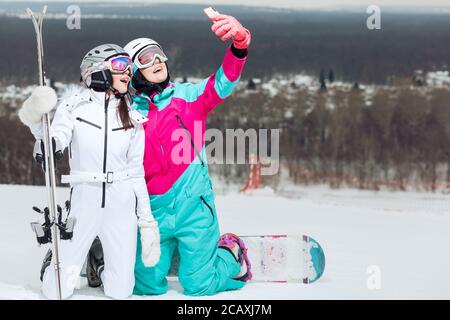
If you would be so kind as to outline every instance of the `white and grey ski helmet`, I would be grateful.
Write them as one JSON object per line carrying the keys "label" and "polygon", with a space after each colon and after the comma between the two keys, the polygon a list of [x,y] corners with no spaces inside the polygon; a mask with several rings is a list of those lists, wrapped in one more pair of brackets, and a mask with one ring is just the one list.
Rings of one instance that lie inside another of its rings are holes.
{"label": "white and grey ski helmet", "polygon": [[90,87],[92,82],[92,74],[110,69],[106,63],[104,62],[114,56],[123,55],[129,55],[122,47],[114,44],[102,44],[92,49],[86,54],[82,60],[80,67],[81,74],[81,78],[84,83],[87,87]]}
{"label": "white and grey ski helmet", "polygon": [[124,49],[128,54],[133,62],[139,52],[146,47],[154,45],[154,46],[158,46],[161,50],[163,50],[161,46],[154,40],[149,38],[139,38],[134,40],[133,40],[126,44],[124,48]]}

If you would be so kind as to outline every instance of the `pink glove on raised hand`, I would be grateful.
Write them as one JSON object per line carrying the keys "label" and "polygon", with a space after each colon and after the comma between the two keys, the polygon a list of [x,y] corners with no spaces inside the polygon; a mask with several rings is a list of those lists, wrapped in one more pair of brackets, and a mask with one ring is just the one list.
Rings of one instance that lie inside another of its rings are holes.
{"label": "pink glove on raised hand", "polygon": [[245,49],[249,47],[251,39],[251,35],[249,30],[243,27],[237,19],[231,16],[217,13],[211,14],[206,13],[213,23],[211,29],[222,41],[226,41],[231,38],[233,39],[233,44],[235,48],[240,49]]}

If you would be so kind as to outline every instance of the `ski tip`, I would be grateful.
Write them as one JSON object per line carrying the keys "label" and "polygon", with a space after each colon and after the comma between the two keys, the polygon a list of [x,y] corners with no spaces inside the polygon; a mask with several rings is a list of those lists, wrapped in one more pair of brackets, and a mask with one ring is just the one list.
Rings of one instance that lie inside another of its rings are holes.
{"label": "ski tip", "polygon": [[[31,8],[26,8],[26,10],[27,14],[31,17],[35,17],[35,15],[33,11],[32,12]],[[43,8],[41,16],[42,14],[42,16],[46,14],[48,6],[47,8],[47,5],[46,4]]]}

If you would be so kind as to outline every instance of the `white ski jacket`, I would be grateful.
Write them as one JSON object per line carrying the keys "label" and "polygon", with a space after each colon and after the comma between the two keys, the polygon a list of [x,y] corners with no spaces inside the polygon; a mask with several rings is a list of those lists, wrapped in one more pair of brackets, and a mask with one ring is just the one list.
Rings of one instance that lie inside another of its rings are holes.
{"label": "white ski jacket", "polygon": [[[102,201],[98,205],[103,208],[108,200],[105,195],[105,189],[109,183],[115,183],[126,180],[131,180],[137,200],[137,213],[139,222],[150,222],[154,220],[151,212],[144,174],[143,162],[145,143],[145,133],[142,125],[133,121],[134,128],[125,130],[120,120],[117,110],[119,100],[112,95],[107,104],[105,93],[96,92],[86,88],[81,88],[67,98],[63,98],[58,105],[51,126],[51,135],[59,140],[63,150],[69,148],[70,176],[62,176],[62,182],[74,185],[81,183],[102,183]],[[29,127],[36,139],[42,139],[43,135],[41,123]]]}

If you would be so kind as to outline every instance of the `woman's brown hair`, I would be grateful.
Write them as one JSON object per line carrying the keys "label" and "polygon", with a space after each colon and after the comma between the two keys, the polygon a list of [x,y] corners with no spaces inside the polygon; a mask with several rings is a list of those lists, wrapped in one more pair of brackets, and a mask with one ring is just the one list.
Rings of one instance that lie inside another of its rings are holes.
{"label": "woman's brown hair", "polygon": [[129,113],[128,106],[125,100],[125,98],[121,98],[120,101],[118,108],[118,114],[123,126],[125,130],[129,129],[133,127]]}

